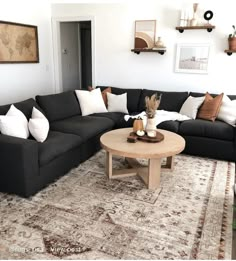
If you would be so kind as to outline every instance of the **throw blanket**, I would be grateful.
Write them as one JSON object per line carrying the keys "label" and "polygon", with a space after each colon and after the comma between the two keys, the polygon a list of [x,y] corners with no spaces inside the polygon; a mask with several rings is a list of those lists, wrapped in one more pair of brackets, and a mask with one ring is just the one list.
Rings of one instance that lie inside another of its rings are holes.
{"label": "throw blanket", "polygon": [[[155,117],[156,121],[156,125],[160,124],[162,122],[171,120],[176,121],[174,120],[181,121],[189,120],[192,119],[188,117],[188,116],[180,114],[181,113],[167,111],[163,110],[157,110],[156,113]],[[145,127],[147,122],[147,117],[145,112],[144,111],[140,113],[140,114],[132,116],[130,115],[125,115],[124,118],[127,122],[131,117],[131,119],[135,119],[139,117],[143,120],[143,123]]]}

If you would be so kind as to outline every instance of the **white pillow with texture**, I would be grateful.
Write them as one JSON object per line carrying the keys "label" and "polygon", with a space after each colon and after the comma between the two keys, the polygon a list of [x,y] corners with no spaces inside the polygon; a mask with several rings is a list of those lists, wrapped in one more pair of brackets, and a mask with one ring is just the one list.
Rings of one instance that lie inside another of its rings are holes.
{"label": "white pillow with texture", "polygon": [[21,138],[27,139],[29,136],[28,123],[27,119],[24,114],[13,105],[12,104],[6,115],[1,115],[0,118],[0,129],[2,134],[16,137]]}
{"label": "white pillow with texture", "polygon": [[103,100],[100,88],[97,88],[91,91],[81,90],[75,90],[75,92],[79,101],[82,114],[82,116],[90,115],[91,114],[96,113],[100,113],[107,112],[107,110]]}
{"label": "white pillow with texture", "polygon": [[48,135],[49,129],[49,122],[45,116],[37,109],[34,107],[33,107],[31,119],[29,121],[29,130],[32,136],[39,142],[44,142],[46,139]]}
{"label": "white pillow with texture", "polygon": [[236,100],[232,100],[226,95],[224,95],[223,98],[219,113],[218,112],[217,119],[218,119],[227,123],[234,126],[236,125]]}
{"label": "white pillow with texture", "polygon": [[127,93],[124,93],[120,95],[116,95],[111,93],[107,93],[108,103],[108,112],[117,112],[128,113],[127,104]]}
{"label": "white pillow with texture", "polygon": [[196,119],[196,117],[199,107],[201,106],[205,99],[205,96],[199,97],[195,97],[189,96],[183,104],[181,108],[179,113],[183,115],[185,115],[193,119]]}

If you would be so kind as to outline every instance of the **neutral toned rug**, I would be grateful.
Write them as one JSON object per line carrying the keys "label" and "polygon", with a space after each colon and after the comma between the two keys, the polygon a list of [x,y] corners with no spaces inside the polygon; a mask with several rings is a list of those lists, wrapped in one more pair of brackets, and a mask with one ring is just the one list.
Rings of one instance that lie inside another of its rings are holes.
{"label": "neutral toned rug", "polygon": [[[175,168],[173,172],[164,171],[161,176],[161,187],[156,190],[147,190],[141,180],[137,177],[133,177],[109,181],[104,174],[104,150],[99,153],[30,199],[25,199],[0,193],[0,259],[142,259],[230,259],[232,243],[232,221],[233,187],[235,172],[235,167],[234,163],[196,157],[180,155],[175,158]],[[118,169],[125,164],[122,158],[114,158],[114,164]]]}

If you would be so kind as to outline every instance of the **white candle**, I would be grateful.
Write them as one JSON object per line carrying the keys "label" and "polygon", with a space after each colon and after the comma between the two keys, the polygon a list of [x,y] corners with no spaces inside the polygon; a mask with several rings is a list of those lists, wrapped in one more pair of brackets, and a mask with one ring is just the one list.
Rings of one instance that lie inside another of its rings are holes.
{"label": "white candle", "polygon": [[184,13],[185,13],[183,9],[181,10],[181,14],[180,18],[181,20],[184,19],[185,15]]}

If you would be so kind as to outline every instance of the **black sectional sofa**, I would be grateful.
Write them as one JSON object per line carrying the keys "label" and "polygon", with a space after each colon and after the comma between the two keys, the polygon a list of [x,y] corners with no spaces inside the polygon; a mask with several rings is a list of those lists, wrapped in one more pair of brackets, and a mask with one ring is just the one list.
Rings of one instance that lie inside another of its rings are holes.
{"label": "black sectional sofa", "polygon": [[[50,130],[47,140],[43,143],[39,143],[31,137],[28,139],[23,139],[0,134],[0,157],[1,161],[0,172],[0,191],[19,195],[25,197],[33,195],[54,180],[87,159],[100,149],[100,136],[104,133],[115,128],[132,127],[133,120],[124,121],[124,113],[115,112],[99,113],[87,116],[81,116],[80,106],[74,91],[64,92],[64,93],[41,96],[36,96],[36,101],[32,98],[15,104],[14,105],[25,114],[28,119],[30,118],[33,106],[37,108],[43,112],[50,122]],[[236,161],[236,139],[235,128],[221,121],[212,122],[198,119],[181,122],[175,121],[167,121],[160,124],[156,127],[175,132],[184,137],[186,141],[186,145],[184,153],[230,161]],[[117,94],[121,94],[127,91],[127,106],[130,114],[140,113],[145,110],[144,98],[151,95],[156,92],[162,93],[162,99],[159,109],[179,112],[182,105],[189,95],[196,96],[205,95],[199,93],[177,92],[165,92],[153,90],[141,89],[125,89],[112,87],[112,93]],[[6,114],[11,105],[0,106],[0,115]],[[102,90],[106,88],[105,86],[97,86]],[[232,99],[236,99],[236,96],[228,96]]]}

